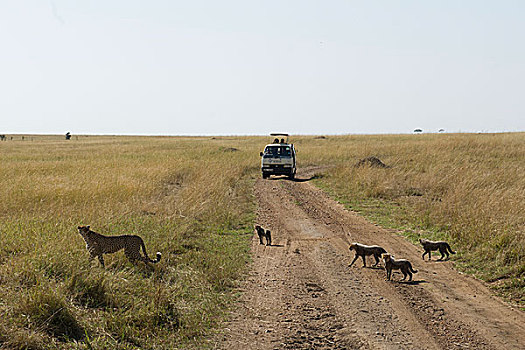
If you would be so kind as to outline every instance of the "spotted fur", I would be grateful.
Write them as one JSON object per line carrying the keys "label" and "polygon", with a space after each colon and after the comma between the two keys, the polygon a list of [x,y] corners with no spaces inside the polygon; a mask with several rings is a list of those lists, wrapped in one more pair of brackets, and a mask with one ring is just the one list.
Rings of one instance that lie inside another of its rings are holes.
{"label": "spotted fur", "polygon": [[260,243],[261,245],[265,244],[263,242],[263,238],[267,239],[266,240],[266,244],[267,246],[271,246],[271,232],[270,230],[266,230],[259,225],[257,225],[256,224],[255,229],[259,237]]}
{"label": "spotted fur", "polygon": [[[91,260],[97,256],[101,265],[104,266],[103,254],[115,253],[116,252],[123,249],[127,258],[133,263],[138,260],[142,260],[146,263],[158,263],[161,258],[161,253],[158,251],[156,255],[157,259],[153,260],[148,257],[144,243],[141,237],[136,235],[105,236],[90,230],[90,226],[78,226],[79,233],[83,238],[86,243],[86,247],[90,255]],[[141,247],[144,254],[143,257],[140,253]]]}
{"label": "spotted fur", "polygon": [[365,257],[368,256],[373,255],[376,263],[372,266],[377,266],[380,260],[381,254],[387,253],[385,249],[379,246],[375,245],[370,246],[358,243],[352,243],[349,248],[350,251],[355,249],[355,256],[353,260],[348,267],[351,267],[357,259],[361,256],[363,263],[363,267],[366,267],[366,261]]}
{"label": "spotted fur", "polygon": [[444,257],[447,261],[449,258],[449,251],[452,255],[457,253],[453,251],[448,243],[444,241],[432,241],[424,239],[419,240],[423,247],[425,251],[422,255],[423,261],[425,255],[428,254],[429,261],[431,258],[431,251],[435,251],[439,250],[441,257],[437,260],[443,260]]}
{"label": "spotted fur", "polygon": [[404,276],[402,279],[403,280],[407,279],[406,278],[408,274],[410,282],[412,279],[412,273],[417,273],[418,271],[413,269],[412,265],[408,260],[402,259],[394,259],[392,255],[387,253],[388,254],[382,254],[383,261],[385,265],[385,269],[387,274],[387,280],[391,279],[392,270],[401,270]]}

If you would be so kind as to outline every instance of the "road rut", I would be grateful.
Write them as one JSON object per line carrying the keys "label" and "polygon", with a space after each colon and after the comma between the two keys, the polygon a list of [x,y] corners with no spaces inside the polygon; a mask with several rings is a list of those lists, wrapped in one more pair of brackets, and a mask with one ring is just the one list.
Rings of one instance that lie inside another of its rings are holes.
{"label": "road rut", "polygon": [[[486,349],[525,349],[525,313],[511,307],[492,295],[483,283],[454,271],[452,262],[422,261],[420,249],[393,232],[370,223],[355,213],[347,210],[308,182],[317,169],[309,168],[294,181],[283,179],[257,180],[255,189],[258,205],[257,222],[272,231],[273,246],[260,245],[255,234],[252,242],[253,260],[249,277],[242,285],[240,300],[224,326],[224,331],[213,340],[213,347],[219,349]],[[384,268],[362,268],[361,258],[351,267],[347,267],[354,255],[347,248],[354,241],[366,244],[379,244],[397,257],[409,259],[418,271],[412,283],[400,283],[401,274],[393,274],[394,281],[386,281]]]}

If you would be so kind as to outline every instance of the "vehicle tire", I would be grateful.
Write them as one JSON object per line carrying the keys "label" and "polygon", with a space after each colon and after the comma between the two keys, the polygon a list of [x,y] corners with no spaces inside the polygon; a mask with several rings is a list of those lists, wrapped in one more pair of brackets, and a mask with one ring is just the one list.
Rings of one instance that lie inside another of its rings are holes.
{"label": "vehicle tire", "polygon": [[291,173],[289,176],[290,181],[291,180],[294,180],[295,176],[295,173]]}
{"label": "vehicle tire", "polygon": [[262,173],[262,178],[264,179],[266,179],[270,176],[268,174]]}

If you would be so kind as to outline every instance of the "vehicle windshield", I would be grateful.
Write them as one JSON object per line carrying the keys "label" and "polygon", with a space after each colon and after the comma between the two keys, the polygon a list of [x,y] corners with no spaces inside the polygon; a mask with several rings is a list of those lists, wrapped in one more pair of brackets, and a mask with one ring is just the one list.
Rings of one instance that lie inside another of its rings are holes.
{"label": "vehicle windshield", "polygon": [[274,157],[291,157],[291,147],[289,146],[267,146],[265,149],[264,154],[265,156]]}

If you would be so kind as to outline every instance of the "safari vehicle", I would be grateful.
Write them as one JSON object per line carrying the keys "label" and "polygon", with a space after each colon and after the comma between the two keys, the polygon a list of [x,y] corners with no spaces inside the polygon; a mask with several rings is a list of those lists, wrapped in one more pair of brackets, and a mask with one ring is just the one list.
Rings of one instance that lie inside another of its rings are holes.
{"label": "safari vehicle", "polygon": [[285,133],[271,133],[270,135],[274,138],[272,143],[265,146],[264,152],[260,152],[261,160],[262,177],[267,178],[272,175],[285,175],[292,179],[295,177],[296,171],[296,152],[293,144],[288,143],[288,139],[289,135]]}

